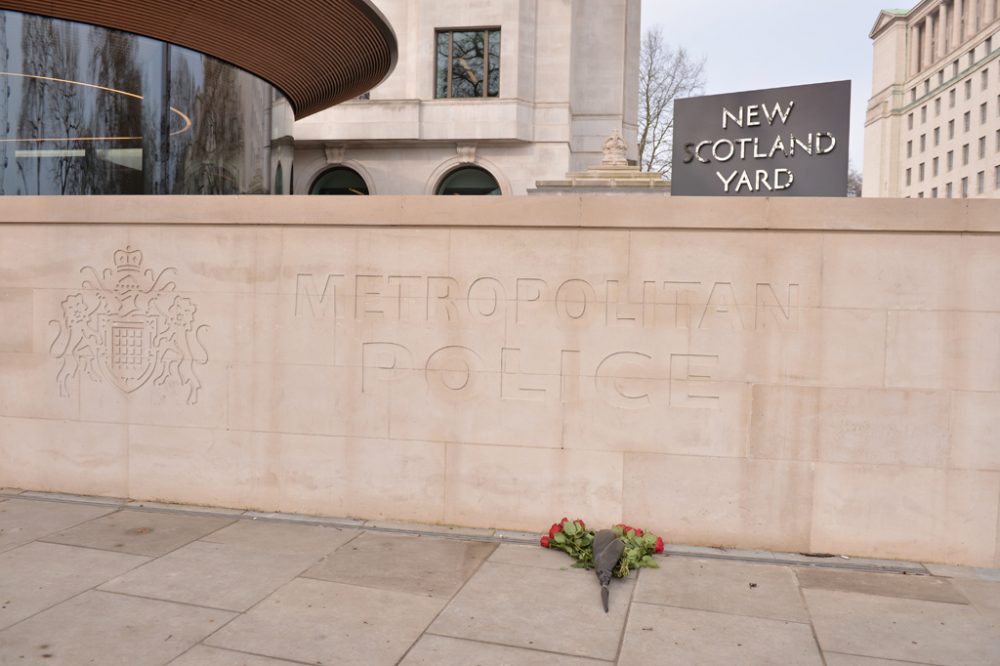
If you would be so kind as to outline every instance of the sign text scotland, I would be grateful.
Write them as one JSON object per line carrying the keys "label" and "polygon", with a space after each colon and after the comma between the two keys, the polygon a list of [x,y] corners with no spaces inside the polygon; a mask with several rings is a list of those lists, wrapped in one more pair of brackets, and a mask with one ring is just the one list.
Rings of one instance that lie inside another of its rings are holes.
{"label": "sign text scotland", "polygon": [[675,101],[675,119],[672,194],[676,195],[805,196],[845,196],[847,187],[850,81],[835,82],[685,99]]}

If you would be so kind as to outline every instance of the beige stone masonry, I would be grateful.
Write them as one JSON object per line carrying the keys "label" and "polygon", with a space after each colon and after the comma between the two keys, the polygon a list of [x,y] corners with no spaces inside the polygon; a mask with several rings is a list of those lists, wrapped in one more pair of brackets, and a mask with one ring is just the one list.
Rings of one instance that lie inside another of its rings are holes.
{"label": "beige stone masonry", "polygon": [[732,199],[564,195],[528,197],[7,197],[0,208],[0,487],[380,520],[539,531],[564,515],[579,515],[595,525],[624,521],[656,531],[673,543],[894,558],[989,567],[1000,565],[1000,207],[985,200]]}

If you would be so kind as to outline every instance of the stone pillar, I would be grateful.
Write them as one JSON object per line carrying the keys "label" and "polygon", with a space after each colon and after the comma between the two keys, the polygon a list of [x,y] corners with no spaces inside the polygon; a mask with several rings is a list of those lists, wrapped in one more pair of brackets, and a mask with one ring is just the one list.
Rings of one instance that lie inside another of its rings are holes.
{"label": "stone pillar", "polygon": [[952,31],[951,46],[954,50],[964,39],[964,35],[962,29],[962,16],[965,9],[964,4],[966,0],[954,0],[953,6]]}
{"label": "stone pillar", "polygon": [[919,71],[920,67],[919,57],[920,51],[919,45],[921,34],[918,24],[911,24],[909,30],[909,76],[914,76]]}
{"label": "stone pillar", "polygon": [[996,0],[986,0],[986,5],[984,9],[984,25],[996,20],[997,16],[997,4]]}
{"label": "stone pillar", "polygon": [[924,43],[923,54],[923,61],[921,69],[927,69],[935,60],[935,55],[933,46],[934,42],[933,36],[935,27],[933,14],[928,14],[925,18],[923,24]]}
{"label": "stone pillar", "polygon": [[937,49],[935,55],[935,60],[942,58],[948,53],[947,44],[947,35],[946,28],[947,24],[946,15],[947,10],[946,5],[942,2],[936,14],[935,27],[937,31]]}

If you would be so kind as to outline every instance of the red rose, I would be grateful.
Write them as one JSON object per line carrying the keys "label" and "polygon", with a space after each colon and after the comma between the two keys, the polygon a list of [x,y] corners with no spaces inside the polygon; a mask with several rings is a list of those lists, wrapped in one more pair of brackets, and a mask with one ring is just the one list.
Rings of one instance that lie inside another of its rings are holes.
{"label": "red rose", "polygon": [[636,536],[641,537],[645,534],[644,533],[642,529],[638,528],[634,528],[634,533],[635,531]]}
{"label": "red rose", "polygon": [[577,519],[577,521],[575,522],[579,523],[580,527],[585,529],[587,527],[582,519]]}
{"label": "red rose", "polygon": [[540,540],[540,543],[541,547],[545,548],[549,548],[550,546],[549,536],[542,536]]}
{"label": "red rose", "polygon": [[662,537],[657,537],[655,544],[655,550],[654,552],[658,554],[663,552],[664,548],[664,543]]}
{"label": "red rose", "polygon": [[564,524],[568,522],[569,522],[567,517],[563,517],[561,520],[560,524]]}
{"label": "red rose", "polygon": [[561,524],[556,523],[551,526],[549,533],[549,538],[554,538],[555,534],[561,531]]}

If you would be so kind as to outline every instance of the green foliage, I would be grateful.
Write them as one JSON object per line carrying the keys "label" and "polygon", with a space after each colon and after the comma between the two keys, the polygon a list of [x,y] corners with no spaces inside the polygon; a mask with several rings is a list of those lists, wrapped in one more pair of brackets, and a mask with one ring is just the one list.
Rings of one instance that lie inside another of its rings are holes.
{"label": "green foliage", "polygon": [[[656,535],[632,528],[626,525],[617,525],[611,529],[625,545],[622,555],[613,571],[614,576],[622,578],[628,576],[631,570],[643,567],[658,568],[658,564],[652,556],[657,550],[658,540],[662,551],[662,542]],[[589,569],[594,568],[593,551],[594,531],[586,527],[582,520],[569,521],[564,519],[562,523],[553,524],[546,547],[562,550],[575,559],[574,567]]]}

